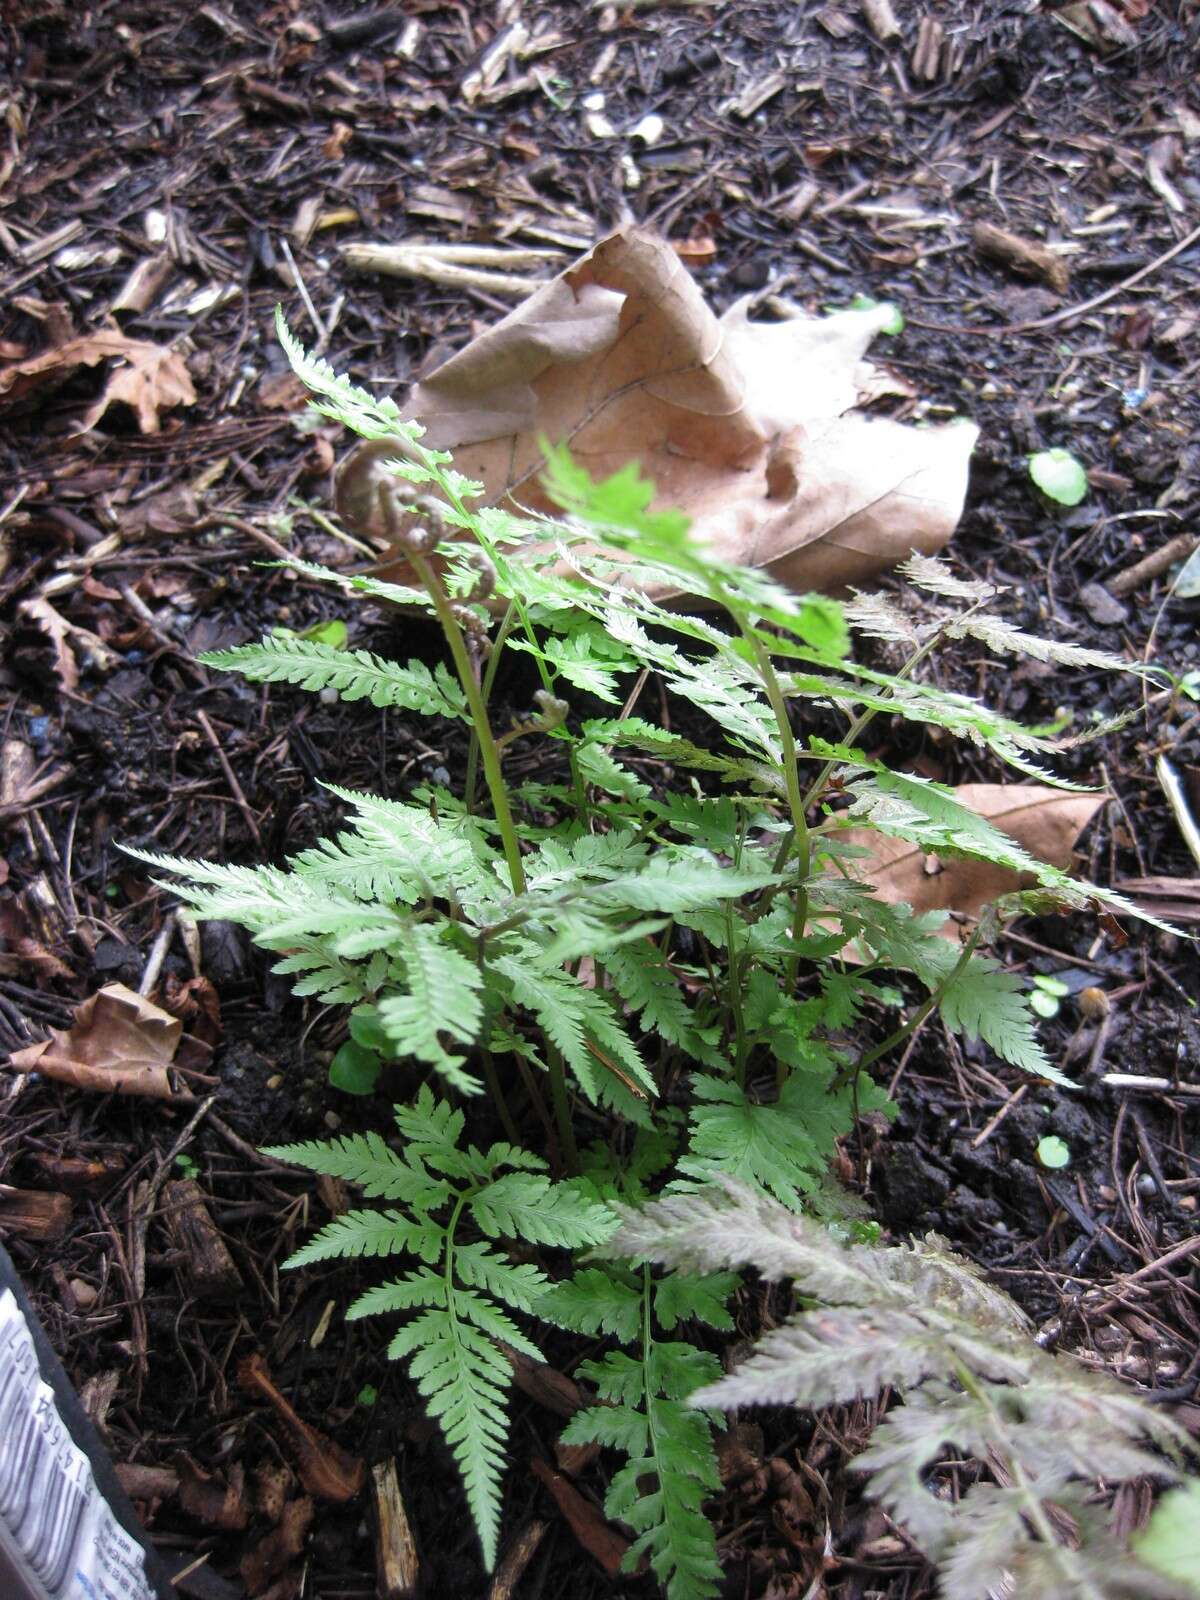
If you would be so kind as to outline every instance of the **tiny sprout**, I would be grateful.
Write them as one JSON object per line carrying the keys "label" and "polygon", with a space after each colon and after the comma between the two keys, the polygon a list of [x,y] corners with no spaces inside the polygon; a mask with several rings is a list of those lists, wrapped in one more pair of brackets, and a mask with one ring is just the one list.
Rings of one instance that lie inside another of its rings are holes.
{"label": "tiny sprout", "polygon": [[378,1390],[374,1385],[364,1384],[356,1396],[356,1404],[365,1408],[373,1407],[378,1399]]}
{"label": "tiny sprout", "polygon": [[1039,1140],[1036,1151],[1038,1161],[1044,1167],[1051,1170],[1063,1169],[1069,1165],[1071,1158],[1071,1153],[1067,1144],[1057,1135],[1046,1135]]}
{"label": "tiny sprout", "polygon": [[1088,482],[1086,472],[1081,462],[1067,450],[1057,447],[1039,452],[1029,457],[1028,468],[1031,479],[1046,496],[1061,505],[1075,506],[1085,498],[1088,490]]}
{"label": "tiny sprout", "polygon": [[1040,974],[1033,977],[1033,989],[1030,995],[1030,1006],[1036,1013],[1044,1018],[1051,1018],[1058,1014],[1061,1000],[1069,994],[1069,986],[1061,980]]}

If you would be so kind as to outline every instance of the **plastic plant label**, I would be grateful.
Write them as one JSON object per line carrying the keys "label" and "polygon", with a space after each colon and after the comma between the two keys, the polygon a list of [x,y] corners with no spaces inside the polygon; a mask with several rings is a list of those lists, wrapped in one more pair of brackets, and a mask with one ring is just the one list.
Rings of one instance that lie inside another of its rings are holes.
{"label": "plastic plant label", "polygon": [[172,1600],[175,1594],[158,1557],[136,1536],[137,1521],[89,1420],[28,1305],[7,1253],[0,1249],[0,1593],[4,1600]]}

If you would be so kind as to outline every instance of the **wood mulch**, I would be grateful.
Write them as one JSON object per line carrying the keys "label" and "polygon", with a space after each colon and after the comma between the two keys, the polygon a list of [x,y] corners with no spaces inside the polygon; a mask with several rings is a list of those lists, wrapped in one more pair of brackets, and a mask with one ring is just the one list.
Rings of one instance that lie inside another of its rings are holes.
{"label": "wood mulch", "polygon": [[[371,241],[510,244],[576,253],[628,215],[672,238],[716,305],[782,293],[820,308],[865,293],[900,304],[908,327],[886,356],[914,389],[897,413],[916,420],[970,413],[983,429],[956,556],[975,572],[1011,583],[1013,620],[1165,665],[1181,679],[1200,669],[1196,603],[1169,594],[1199,509],[1200,8],[1186,0],[1057,6],[1021,0],[875,4],[440,3],[394,5],[9,1],[0,30],[9,65],[0,160],[0,707],[0,1049],[25,1047],[105,984],[120,981],[178,1011],[199,1043],[190,1103],[118,1099],[5,1073],[0,1143],[0,1231],[162,1549],[243,1591],[344,1600],[376,1594],[372,1478],[341,1501],[328,1495],[337,1446],[374,1467],[393,1461],[429,1596],[485,1592],[450,1461],[376,1329],[337,1318],[354,1272],[279,1274],[292,1242],[339,1199],[275,1165],[256,1147],[354,1125],[365,1113],[326,1085],[339,1020],[293,1000],[237,931],[216,924],[189,945],[165,896],[117,846],[272,862],[327,830],[337,813],[320,781],[399,794],[461,766],[462,744],[436,725],[227,680],[196,665],[196,652],[345,614],[335,596],[265,562],[289,557],[349,568],[361,555],[326,519],[333,435],[309,430],[271,329],[278,300],[304,340],[371,388],[395,392],[509,308],[495,293],[354,272],[341,247]],[[1044,1035],[1083,1088],[1052,1092],[929,1029],[893,1068],[900,1120],[855,1154],[885,1223],[897,1233],[934,1227],[989,1268],[1054,1343],[1151,1391],[1189,1427],[1200,1426],[1196,957],[1188,942],[1132,927],[1126,944],[1082,919],[1024,923],[1004,950],[1018,969],[1109,992],[1108,1015],[1087,1020],[1071,997]],[[930,1570],[858,1492],[846,1466],[872,1418],[867,1405],[744,1425],[716,1511],[732,1596],[932,1595]],[[1033,723],[1130,711],[1127,727],[1077,754],[1072,770],[1116,795],[1086,838],[1087,868],[1102,880],[1147,879],[1194,909],[1198,878],[1155,771],[1165,756],[1200,813],[1200,701],[1026,667],[1002,673],[965,650],[939,670]],[[521,1596],[647,1594],[645,1581],[608,1579],[545,1489],[558,1423],[542,1392],[516,1405],[505,1521]],[[38,369],[36,357],[105,331],[142,345],[141,417],[90,355]],[[1029,486],[1025,457],[1058,444],[1086,462],[1092,492],[1074,511],[1053,510]],[[426,629],[364,607],[349,618],[355,644],[433,658]],[[991,775],[971,754],[926,742],[887,750],[953,782]],[[1068,1141],[1073,1165],[1048,1174],[1031,1153],[1045,1131]],[[747,1337],[783,1308],[757,1294],[742,1312]],[[285,1502],[290,1533],[265,1555],[262,1540]],[[499,691],[519,707],[530,690],[514,666]],[[271,1386],[321,1438],[281,1419]],[[593,1508],[603,1486],[595,1465],[577,1483]]]}

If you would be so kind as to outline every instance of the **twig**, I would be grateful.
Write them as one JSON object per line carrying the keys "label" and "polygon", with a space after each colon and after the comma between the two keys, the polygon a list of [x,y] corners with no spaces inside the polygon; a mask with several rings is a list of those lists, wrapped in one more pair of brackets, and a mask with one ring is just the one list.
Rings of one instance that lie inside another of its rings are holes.
{"label": "twig", "polygon": [[1158,1093],[1170,1096],[1200,1097],[1200,1084],[1183,1084],[1164,1077],[1119,1073],[1107,1073],[1099,1080],[1109,1087],[1137,1092]]}
{"label": "twig", "polygon": [[213,747],[235,800],[258,846],[262,849],[263,843],[259,827],[238,780],[214,730],[204,711],[198,709],[195,714],[207,739]]}
{"label": "twig", "polygon": [[320,341],[327,341],[328,335],[325,325],[315,308],[286,238],[280,237],[280,247],[290,269],[294,283]]}
{"label": "twig", "polygon": [[539,1519],[533,1519],[522,1531],[510,1547],[497,1570],[488,1592],[488,1600],[511,1600],[519,1582],[548,1529],[548,1523]]}
{"label": "twig", "polygon": [[1134,564],[1115,575],[1106,585],[1109,593],[1116,597],[1123,597],[1167,571],[1176,561],[1185,560],[1200,546],[1200,537],[1190,534],[1180,534]]}
{"label": "twig", "polygon": [[976,1137],[971,1142],[971,1149],[977,1149],[982,1145],[1023,1098],[1029,1087],[1028,1083],[1022,1083],[1004,1103]]}
{"label": "twig", "polygon": [[944,325],[910,319],[917,325],[939,332],[976,336],[1002,336],[1051,328],[1076,319],[1106,303],[1143,281],[1200,240],[1200,225],[1152,261],[1108,289],[1085,301],[1039,319],[996,327],[972,325]]}
{"label": "twig", "polygon": [[137,991],[143,997],[148,996],[154,988],[161,970],[176,924],[175,913],[168,914],[148,956]]}
{"label": "twig", "polygon": [[1152,1262],[1120,1279],[1122,1288],[1150,1276],[1200,1250],[1200,1233],[1183,1241]]}

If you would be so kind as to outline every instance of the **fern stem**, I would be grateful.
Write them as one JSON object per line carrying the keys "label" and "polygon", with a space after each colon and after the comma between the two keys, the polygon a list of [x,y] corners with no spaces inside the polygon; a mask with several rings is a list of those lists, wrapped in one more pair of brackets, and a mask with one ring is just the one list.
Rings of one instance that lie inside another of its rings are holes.
{"label": "fern stem", "polygon": [[946,992],[968,963],[973,955],[981,937],[982,925],[977,925],[955,964],[912,1016],[881,1043],[863,1054],[849,1073],[840,1074],[833,1087],[839,1087],[850,1075],[856,1078],[876,1061],[907,1040],[924,1022],[941,1001]]}
{"label": "fern stem", "polygon": [[517,1146],[521,1145],[521,1137],[508,1105],[491,1050],[484,1046],[480,1047],[480,1060],[484,1078],[500,1119],[505,1135],[512,1145]]}
{"label": "fern stem", "polygon": [[514,893],[521,894],[527,889],[518,840],[496,744],[480,689],[473,670],[460,627],[453,615],[445,589],[439,577],[423,555],[413,551],[409,556],[411,564],[429,595],[448,643],[478,738],[483,768],[499,831]]}
{"label": "fern stem", "polygon": [[775,871],[781,871],[790,856],[795,855],[797,884],[795,894],[792,933],[793,949],[786,966],[786,992],[791,993],[795,988],[800,958],[799,947],[808,919],[808,894],[807,883],[811,862],[811,848],[806,814],[807,800],[800,790],[797,750],[785,699],[770,656],[748,625],[741,624],[742,635],[752,650],[760,677],[777,724],[781,743],[784,779],[793,829],[781,849],[782,860],[777,860]]}
{"label": "fern stem", "polygon": [[564,1166],[569,1175],[579,1172],[579,1159],[567,1092],[564,1058],[556,1046],[550,1046],[547,1051],[547,1061],[555,1118],[561,1147]]}
{"label": "fern stem", "polygon": [[[501,654],[516,613],[515,603],[510,601],[492,645],[480,688],[481,699],[485,709],[489,705]],[[473,726],[470,737],[463,795],[465,809],[469,813],[473,810],[477,786],[480,745],[479,735]]]}
{"label": "fern stem", "polygon": [[999,1444],[998,1455],[1025,1502],[1025,1513],[1042,1542],[1052,1551],[1071,1593],[1081,1600],[1105,1600],[1105,1593],[1089,1580],[1073,1557],[1073,1552],[1060,1538],[1047,1513],[1042,1499],[1027,1474],[1016,1450],[1010,1441],[1004,1419],[994,1403],[988,1386],[978,1381],[974,1373],[961,1361],[955,1361],[955,1374],[965,1391],[972,1395],[987,1412],[994,1431],[992,1445]]}

